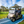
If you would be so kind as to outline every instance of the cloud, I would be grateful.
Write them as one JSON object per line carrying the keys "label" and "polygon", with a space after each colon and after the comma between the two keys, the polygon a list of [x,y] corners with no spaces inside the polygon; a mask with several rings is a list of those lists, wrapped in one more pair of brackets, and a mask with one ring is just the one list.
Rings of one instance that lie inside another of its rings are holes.
{"label": "cloud", "polygon": [[0,4],[1,7],[3,5],[1,4]]}
{"label": "cloud", "polygon": [[24,0],[19,0],[21,1],[17,2],[18,5],[24,7]]}
{"label": "cloud", "polygon": [[8,0],[8,8],[12,6],[12,1],[10,0]]}
{"label": "cloud", "polygon": [[8,0],[8,3],[11,4],[12,3],[11,0]]}
{"label": "cloud", "polygon": [[0,0],[0,6],[2,6],[2,2],[1,4],[2,1]]}
{"label": "cloud", "polygon": [[13,5],[11,4],[7,6],[9,7],[7,8],[9,8]]}
{"label": "cloud", "polygon": [[21,5],[23,9],[24,6],[24,0],[20,0],[19,2],[15,2],[17,1],[15,0],[10,1],[12,0],[8,0],[9,2],[7,3],[9,3],[8,7],[13,6],[11,5],[18,4],[20,7]]}
{"label": "cloud", "polygon": [[12,6],[12,2],[13,1],[9,0],[8,1],[7,3],[6,0],[0,0],[0,6],[4,5],[2,6],[8,7]]}
{"label": "cloud", "polygon": [[0,0],[0,6],[3,6],[1,5],[6,6],[7,6],[7,4],[6,0]]}
{"label": "cloud", "polygon": [[12,0],[12,4],[15,4],[16,2],[16,0]]}
{"label": "cloud", "polygon": [[8,3],[11,4],[15,4],[16,0],[11,0],[13,1],[9,0],[8,1]]}
{"label": "cloud", "polygon": [[15,4],[19,4],[17,5],[24,7],[24,0],[20,0],[20,1],[16,3],[16,0],[11,0],[13,1],[9,0],[8,1],[7,3],[6,0],[0,0],[0,6],[2,6],[2,5],[6,7],[9,7]]}
{"label": "cloud", "polygon": [[8,0],[8,4],[9,2],[8,7],[10,7],[15,4],[16,0],[14,0],[10,1],[12,0]]}

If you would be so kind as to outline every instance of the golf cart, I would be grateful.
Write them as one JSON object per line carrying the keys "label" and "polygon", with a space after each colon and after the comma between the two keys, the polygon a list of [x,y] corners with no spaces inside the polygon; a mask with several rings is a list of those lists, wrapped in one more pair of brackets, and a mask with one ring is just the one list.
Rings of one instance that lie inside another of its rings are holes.
{"label": "golf cart", "polygon": [[7,17],[7,18],[11,19],[12,22],[16,21],[17,19],[22,18],[21,10],[21,6],[14,6],[10,7],[9,13]]}

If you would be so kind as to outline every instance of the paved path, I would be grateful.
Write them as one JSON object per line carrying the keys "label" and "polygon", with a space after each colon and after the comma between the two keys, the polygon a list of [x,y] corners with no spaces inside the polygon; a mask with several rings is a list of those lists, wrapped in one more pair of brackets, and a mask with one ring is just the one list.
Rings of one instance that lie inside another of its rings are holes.
{"label": "paved path", "polygon": [[4,18],[6,19],[1,19],[0,22],[0,24],[16,24],[22,21],[23,19],[24,21],[24,14],[22,18],[22,19],[17,20],[14,22],[13,23],[10,19]]}

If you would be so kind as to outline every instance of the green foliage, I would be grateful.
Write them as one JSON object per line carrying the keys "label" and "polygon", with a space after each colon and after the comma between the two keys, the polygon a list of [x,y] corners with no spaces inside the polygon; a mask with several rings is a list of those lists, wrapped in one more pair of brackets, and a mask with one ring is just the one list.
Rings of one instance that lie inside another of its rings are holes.
{"label": "green foliage", "polygon": [[24,8],[20,9],[23,11],[24,11]]}
{"label": "green foliage", "polygon": [[1,11],[0,12],[9,11],[8,7],[1,6],[1,10],[0,8]]}

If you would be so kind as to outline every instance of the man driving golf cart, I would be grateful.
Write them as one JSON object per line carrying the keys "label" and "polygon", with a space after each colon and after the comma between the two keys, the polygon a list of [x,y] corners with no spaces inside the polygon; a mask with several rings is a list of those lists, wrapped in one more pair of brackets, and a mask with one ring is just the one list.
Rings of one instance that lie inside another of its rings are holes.
{"label": "man driving golf cart", "polygon": [[17,5],[10,7],[9,13],[7,17],[7,18],[11,19],[12,23],[13,22],[18,19],[21,18],[22,18],[21,11],[21,6],[15,6]]}

